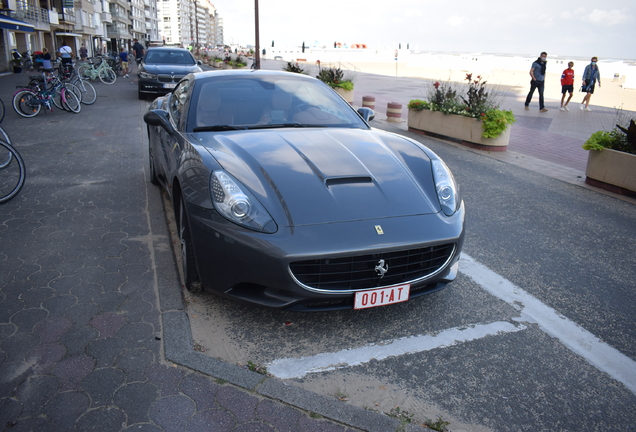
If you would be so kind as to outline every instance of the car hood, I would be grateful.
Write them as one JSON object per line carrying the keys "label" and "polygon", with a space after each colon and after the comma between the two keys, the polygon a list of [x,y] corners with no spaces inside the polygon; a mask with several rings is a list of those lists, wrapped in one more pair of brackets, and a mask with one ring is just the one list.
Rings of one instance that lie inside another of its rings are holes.
{"label": "car hood", "polygon": [[190,73],[196,72],[200,72],[201,68],[197,65],[186,65],[164,64],[147,64],[143,63],[143,70],[149,73],[158,74],[175,75],[184,76]]}
{"label": "car hood", "polygon": [[327,128],[321,129],[286,129],[227,132],[202,132],[193,134],[193,138],[207,148],[223,169],[243,183],[270,212],[279,225],[296,226],[435,213],[440,211],[433,183],[430,158],[435,156],[425,151],[423,147],[398,135],[372,130]]}

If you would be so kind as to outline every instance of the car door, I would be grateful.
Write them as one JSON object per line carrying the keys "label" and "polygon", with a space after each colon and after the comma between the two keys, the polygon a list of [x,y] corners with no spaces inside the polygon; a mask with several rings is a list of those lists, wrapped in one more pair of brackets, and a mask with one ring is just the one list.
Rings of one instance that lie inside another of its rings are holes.
{"label": "car door", "polygon": [[186,103],[190,86],[190,80],[184,79],[176,87],[168,99],[168,106],[166,107],[172,128],[172,133],[162,128],[160,134],[162,163],[168,176],[168,184],[171,185],[172,179],[179,167],[179,162],[184,144],[185,135],[182,133],[186,108]]}

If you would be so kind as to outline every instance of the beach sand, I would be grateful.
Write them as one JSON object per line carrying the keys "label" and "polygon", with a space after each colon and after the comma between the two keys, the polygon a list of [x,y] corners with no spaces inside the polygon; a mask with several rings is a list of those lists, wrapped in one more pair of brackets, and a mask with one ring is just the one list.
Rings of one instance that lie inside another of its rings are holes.
{"label": "beach sand", "polygon": [[[339,64],[344,69],[360,72],[391,76],[405,77],[435,81],[444,81],[465,82],[466,74],[472,71],[462,70],[448,70],[408,66],[407,62],[388,63],[374,62],[349,62]],[[595,92],[591,98],[591,105],[609,108],[620,108],[624,110],[636,112],[636,89],[622,89],[624,78],[602,80],[600,88],[596,86]],[[500,69],[493,69],[491,73],[484,73],[482,77],[487,81],[489,86],[523,102],[530,88],[530,80],[529,71],[520,71]],[[561,91],[560,79],[562,71],[560,64],[557,72],[553,71],[557,66],[551,66],[548,62],[548,71],[546,75],[545,98],[552,101],[551,109],[555,109],[554,100],[558,101],[556,109],[560,107]],[[575,70],[574,94],[569,106],[577,108],[585,95],[579,91],[581,83],[580,78],[584,70]],[[533,98],[533,104],[538,105],[538,94],[536,91]],[[323,63],[323,66],[331,66],[332,64]],[[473,78],[480,74],[475,72]]]}

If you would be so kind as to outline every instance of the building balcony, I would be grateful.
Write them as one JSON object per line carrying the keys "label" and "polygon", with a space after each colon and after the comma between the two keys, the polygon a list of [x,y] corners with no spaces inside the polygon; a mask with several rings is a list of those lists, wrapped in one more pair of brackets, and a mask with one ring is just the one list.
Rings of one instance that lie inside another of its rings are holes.
{"label": "building balcony", "polygon": [[58,12],[59,23],[62,24],[71,24],[75,25],[77,21],[76,22],[76,17],[73,9],[70,9],[64,8],[62,12]]}
{"label": "building balcony", "polygon": [[43,30],[50,30],[50,23],[49,10],[39,7],[34,6],[22,0],[15,0],[15,9],[10,12],[10,17],[23,21],[34,25],[36,29]]}
{"label": "building balcony", "polygon": [[112,22],[112,15],[108,12],[102,12],[100,15],[101,22],[108,23]]}

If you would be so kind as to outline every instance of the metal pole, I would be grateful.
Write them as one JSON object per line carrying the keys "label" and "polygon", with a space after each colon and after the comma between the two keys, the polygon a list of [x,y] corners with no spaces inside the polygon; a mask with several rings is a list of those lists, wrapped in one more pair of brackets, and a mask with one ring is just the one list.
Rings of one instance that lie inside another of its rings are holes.
{"label": "metal pole", "polygon": [[254,69],[260,69],[261,64],[260,63],[260,53],[259,30],[259,15],[258,0],[255,0],[255,58],[254,56],[256,65]]}

